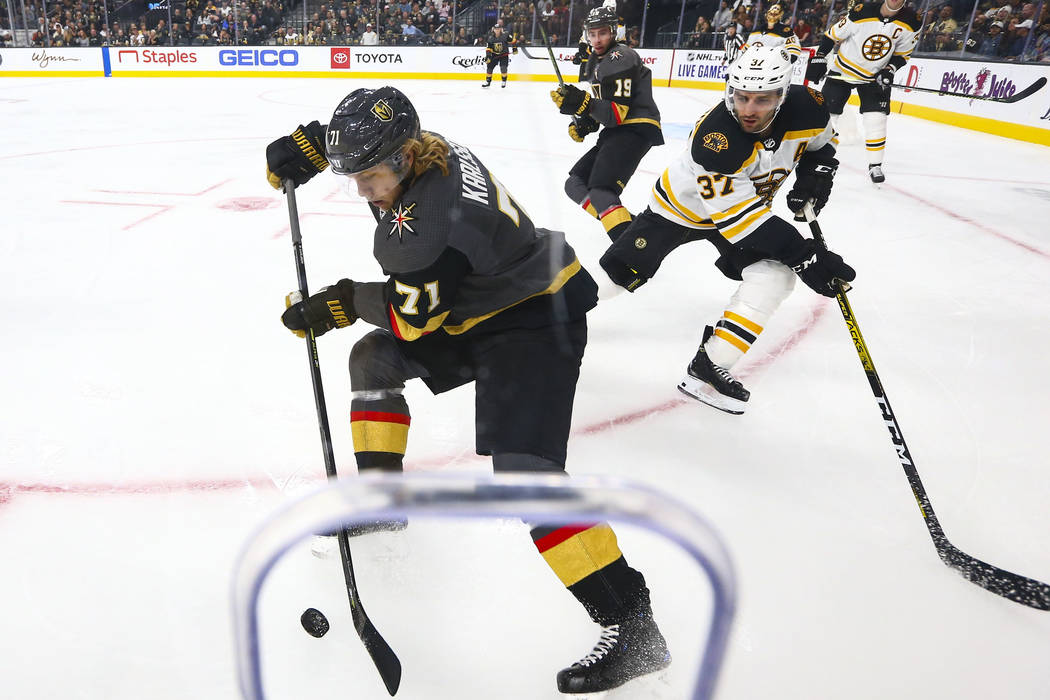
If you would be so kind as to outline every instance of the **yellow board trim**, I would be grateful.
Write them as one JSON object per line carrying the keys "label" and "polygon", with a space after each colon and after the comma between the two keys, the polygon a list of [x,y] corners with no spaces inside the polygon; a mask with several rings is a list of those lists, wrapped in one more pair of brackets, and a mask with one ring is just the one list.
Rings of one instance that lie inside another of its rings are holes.
{"label": "yellow board trim", "polygon": [[589,575],[596,572],[620,558],[622,554],[618,547],[616,536],[608,524],[599,524],[575,535],[542,553],[543,558],[566,587],[573,585]]}
{"label": "yellow board trim", "polygon": [[351,421],[352,442],[355,452],[384,452],[404,455],[406,451],[409,425],[401,423],[364,420],[366,421]]}

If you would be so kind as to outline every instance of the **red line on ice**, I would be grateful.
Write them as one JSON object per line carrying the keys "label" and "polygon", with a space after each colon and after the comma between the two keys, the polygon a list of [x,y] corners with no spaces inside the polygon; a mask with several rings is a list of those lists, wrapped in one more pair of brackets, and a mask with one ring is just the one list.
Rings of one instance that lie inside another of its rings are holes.
{"label": "red line on ice", "polygon": [[[252,478],[248,479],[179,480],[142,483],[90,483],[53,484],[0,482],[0,506],[7,504],[18,494],[44,494],[90,496],[123,495],[153,495],[177,492],[225,492],[247,487],[274,490],[279,489],[271,478]],[[584,426],[573,431],[574,436],[585,436],[603,433],[620,426],[633,424],[650,416],[675,410],[684,406],[694,406],[703,410],[716,410],[705,407],[700,407],[693,401],[676,398],[659,404]],[[833,302],[821,298],[811,307],[809,317],[790,337],[737,373],[741,377],[750,376],[796,346],[817,323]],[[406,471],[413,471],[445,464],[454,459],[459,462],[489,459],[470,453],[459,456],[435,457],[406,461]],[[325,477],[318,471],[317,482]]]}

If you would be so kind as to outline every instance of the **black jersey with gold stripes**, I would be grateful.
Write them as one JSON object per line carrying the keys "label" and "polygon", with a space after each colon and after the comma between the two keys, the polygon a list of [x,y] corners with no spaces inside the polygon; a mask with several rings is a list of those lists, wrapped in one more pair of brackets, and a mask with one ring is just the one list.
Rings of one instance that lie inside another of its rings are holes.
{"label": "black jersey with gold stripes", "polygon": [[654,185],[649,205],[652,211],[670,221],[711,234],[717,233],[731,243],[738,244],[772,217],[770,205],[775,194],[805,152],[819,150],[832,143],[833,131],[822,94],[803,86],[792,86],[774,121],[771,133],[765,139],[744,131],[722,101],[698,121],[691,135],[687,149],[668,167]]}
{"label": "black jersey with gold stripes", "polygon": [[496,58],[505,57],[509,55],[509,48],[513,39],[503,32],[498,38],[494,32],[490,32],[486,39],[486,58],[490,60]]}
{"label": "black jersey with gold stripes", "polygon": [[587,65],[587,78],[593,98],[590,103],[589,114],[607,128],[631,126],[640,130],[656,146],[664,143],[660,122],[660,114],[653,97],[651,72],[636,51],[620,43],[614,43],[602,56],[592,53]]}
{"label": "black jersey with gold stripes", "polygon": [[876,73],[892,62],[899,68],[909,59],[918,41],[921,20],[911,7],[904,7],[892,17],[883,17],[881,13],[882,3],[859,3],[827,30],[820,49],[825,52],[826,42],[839,45],[833,58],[829,60],[828,73],[830,77],[856,84],[872,82]]}
{"label": "black jersey with gold stripes", "polygon": [[[582,317],[596,302],[596,286],[561,232],[535,228],[531,219],[471,150],[444,138],[449,147],[447,176],[433,166],[409,185],[400,199],[387,212],[370,205],[377,222],[372,252],[389,278],[380,293],[355,295],[355,308],[361,317],[390,329],[399,339],[411,341],[438,330],[457,336],[477,327],[480,332],[511,326],[538,327]],[[383,308],[358,309],[359,302]]]}

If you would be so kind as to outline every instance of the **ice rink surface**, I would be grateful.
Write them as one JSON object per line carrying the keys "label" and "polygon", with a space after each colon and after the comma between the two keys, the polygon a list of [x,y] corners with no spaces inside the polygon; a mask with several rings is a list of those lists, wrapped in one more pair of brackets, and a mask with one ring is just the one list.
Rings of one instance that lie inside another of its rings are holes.
{"label": "ice rink surface", "polygon": [[[296,286],[285,201],[264,180],[264,145],[313,118],[325,123],[339,99],[365,82],[330,80],[126,79],[0,80],[2,204],[0,208],[0,278],[4,283],[0,440],[0,640],[5,698],[121,699],[236,698],[228,590],[234,557],[250,532],[282,502],[324,481],[304,348],[278,321],[285,294]],[[706,324],[716,321],[735,286],[713,267],[713,248],[696,243],[674,253],[647,287],[603,301],[590,316],[590,336],[576,403],[569,472],[632,478],[686,500],[720,528],[736,561],[741,597],[718,696],[722,700],[1044,699],[1050,696],[1050,613],[1024,608],[966,582],[937,559],[835,303],[798,285],[737,372],[753,394],[747,414],[737,418],[685,400],[674,390]],[[832,199],[820,220],[830,245],[859,271],[850,300],[947,537],[962,550],[1011,571],[1050,582],[1049,374],[1043,353],[1050,344],[1050,149],[897,115],[890,118],[885,187],[877,190],[867,181],[863,146],[844,145]],[[590,651],[598,632],[537,556],[521,523],[424,523],[354,544],[359,581],[368,612],[405,663],[401,698],[554,698],[554,672]],[[572,143],[543,83],[481,90],[478,82],[401,81],[427,128],[470,146],[539,225],[565,230],[585,266],[595,271],[606,240],[600,226],[563,196],[563,175],[588,146]],[[263,652],[270,698],[387,697],[351,627],[338,561],[314,558],[305,545],[277,567],[262,599]],[[619,537],[628,561],[645,572],[676,663],[663,676],[610,694],[618,698],[682,697],[695,669],[709,598],[703,580],[670,545],[625,527]],[[297,192],[311,285],[381,278],[371,254],[372,219],[327,172]],[[418,383],[407,390],[413,415],[407,470],[484,471],[488,463],[473,454],[473,390],[461,389],[435,399]],[[714,92],[658,89],[668,145],[651,150],[623,197],[632,212],[644,208],[653,180],[681,149],[694,121],[721,96]],[[363,323],[319,340],[338,467],[353,475],[346,360],[350,346],[368,329]],[[309,605],[327,612],[333,631],[318,641],[300,630],[298,616]]]}

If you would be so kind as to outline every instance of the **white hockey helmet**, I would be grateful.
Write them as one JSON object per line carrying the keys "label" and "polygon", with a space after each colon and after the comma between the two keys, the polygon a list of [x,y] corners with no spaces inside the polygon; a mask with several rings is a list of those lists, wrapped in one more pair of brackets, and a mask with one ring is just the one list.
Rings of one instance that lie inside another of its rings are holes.
{"label": "white hockey helmet", "polygon": [[788,53],[780,47],[762,46],[754,46],[746,49],[729,67],[725,95],[725,103],[731,114],[735,115],[733,96],[735,91],[754,92],[766,92],[779,91],[779,99],[776,110],[778,112],[786,97],[792,78],[794,66]]}

